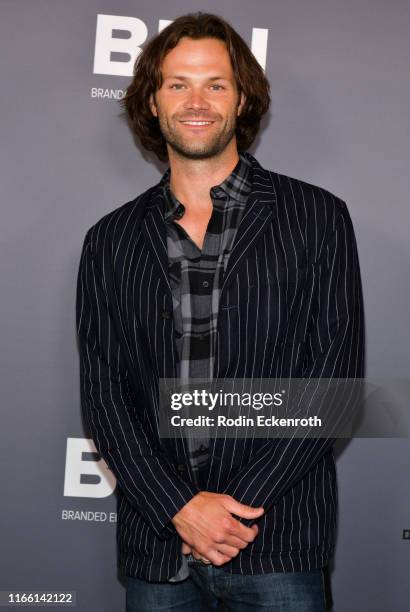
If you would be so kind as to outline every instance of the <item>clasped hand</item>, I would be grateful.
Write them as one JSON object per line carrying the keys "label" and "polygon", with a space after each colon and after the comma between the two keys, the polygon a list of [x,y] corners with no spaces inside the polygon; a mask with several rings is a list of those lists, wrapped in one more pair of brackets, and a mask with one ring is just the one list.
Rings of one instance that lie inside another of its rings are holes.
{"label": "clasped hand", "polygon": [[254,540],[258,532],[257,524],[248,527],[238,521],[233,515],[248,519],[256,519],[263,515],[264,511],[262,507],[255,508],[238,502],[230,495],[201,491],[196,495],[173,517],[172,522],[183,541],[182,550],[183,555],[191,553],[195,558],[219,566],[229,561]]}

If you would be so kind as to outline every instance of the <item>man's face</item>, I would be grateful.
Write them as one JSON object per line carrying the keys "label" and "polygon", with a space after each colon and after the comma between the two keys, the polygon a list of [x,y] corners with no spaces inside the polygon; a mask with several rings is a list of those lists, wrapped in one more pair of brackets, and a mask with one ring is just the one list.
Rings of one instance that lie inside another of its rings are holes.
{"label": "man's face", "polygon": [[161,67],[163,80],[161,87],[150,100],[151,112],[158,117],[161,131],[169,147],[182,156],[191,159],[206,159],[219,154],[232,142],[236,148],[235,130],[236,120],[242,109],[245,99],[242,93],[240,101],[228,51],[223,41],[211,38],[196,40],[184,36],[175,48],[168,52]]}

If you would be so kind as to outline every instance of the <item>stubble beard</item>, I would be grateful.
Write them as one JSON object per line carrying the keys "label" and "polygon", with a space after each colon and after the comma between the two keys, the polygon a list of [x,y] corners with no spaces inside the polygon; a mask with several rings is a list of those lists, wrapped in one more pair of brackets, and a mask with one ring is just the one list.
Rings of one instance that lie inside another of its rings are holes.
{"label": "stubble beard", "polygon": [[[215,132],[212,136],[196,138],[194,132],[191,137],[187,136],[183,137],[174,125],[178,125],[178,119],[172,118],[170,122],[158,107],[158,114],[159,126],[163,136],[167,144],[171,149],[184,158],[193,160],[208,159],[216,156],[225,150],[235,135],[236,125],[236,115],[230,116],[227,122],[220,130]],[[214,129],[213,125],[210,129]]]}

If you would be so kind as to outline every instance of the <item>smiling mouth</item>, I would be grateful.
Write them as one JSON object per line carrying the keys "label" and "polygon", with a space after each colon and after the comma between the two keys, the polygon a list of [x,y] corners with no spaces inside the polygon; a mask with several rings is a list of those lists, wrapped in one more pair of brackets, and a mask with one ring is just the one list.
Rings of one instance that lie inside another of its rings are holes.
{"label": "smiling mouth", "polygon": [[182,124],[192,127],[203,127],[208,126],[214,123],[214,121],[198,121],[190,120],[192,121],[187,120],[185,121],[181,121]]}

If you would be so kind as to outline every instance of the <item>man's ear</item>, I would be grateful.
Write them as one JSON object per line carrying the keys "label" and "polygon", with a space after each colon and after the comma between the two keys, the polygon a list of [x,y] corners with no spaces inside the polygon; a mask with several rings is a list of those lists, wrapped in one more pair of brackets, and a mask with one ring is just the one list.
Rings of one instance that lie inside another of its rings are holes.
{"label": "man's ear", "polygon": [[246,97],[244,93],[242,92],[241,91],[240,101],[237,112],[237,116],[239,116],[241,114],[243,107],[244,106],[246,101]]}
{"label": "man's ear", "polygon": [[151,94],[149,100],[149,104],[152,114],[156,117],[158,117],[157,109],[156,106],[154,96],[155,95]]}

